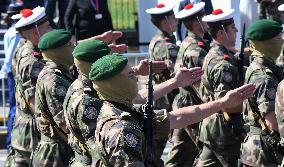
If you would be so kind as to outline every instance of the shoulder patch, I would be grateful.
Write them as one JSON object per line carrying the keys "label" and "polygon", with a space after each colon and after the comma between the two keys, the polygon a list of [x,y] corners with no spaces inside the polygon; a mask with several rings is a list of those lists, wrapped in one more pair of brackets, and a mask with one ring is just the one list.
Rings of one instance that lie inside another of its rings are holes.
{"label": "shoulder patch", "polygon": [[124,136],[124,141],[127,146],[131,148],[133,148],[137,147],[137,146],[139,142],[139,137],[134,134],[130,132],[125,134],[124,134],[123,138]]}
{"label": "shoulder patch", "polygon": [[271,88],[267,90],[267,97],[272,100],[274,100],[276,97],[276,89],[275,88]]}
{"label": "shoulder patch", "polygon": [[169,49],[169,53],[170,57],[177,57],[178,51],[176,48],[169,48],[168,51]]}
{"label": "shoulder patch", "polygon": [[95,107],[91,106],[87,107],[84,111],[84,116],[90,120],[92,120],[96,118],[97,118],[98,114],[98,113]]}
{"label": "shoulder patch", "polygon": [[56,92],[55,92],[57,96],[61,96],[61,97],[66,95],[67,91],[67,89],[63,86],[59,86],[56,88]]}
{"label": "shoulder patch", "polygon": [[223,77],[224,81],[227,82],[231,82],[233,77],[231,73],[227,72],[224,72]]}

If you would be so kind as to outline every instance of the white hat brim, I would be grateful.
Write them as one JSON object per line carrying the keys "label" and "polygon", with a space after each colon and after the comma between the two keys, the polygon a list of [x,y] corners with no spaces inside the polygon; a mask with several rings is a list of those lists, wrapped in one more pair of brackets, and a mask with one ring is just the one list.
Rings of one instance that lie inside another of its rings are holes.
{"label": "white hat brim", "polygon": [[11,19],[14,20],[18,20],[22,18],[22,14],[16,14],[12,16]]}
{"label": "white hat brim", "polygon": [[158,8],[154,7],[156,8],[151,8],[146,10],[146,13],[151,14],[163,14],[168,12],[172,10],[173,10],[173,9],[175,5],[166,5],[162,8]]}
{"label": "white hat brim", "polygon": [[22,17],[15,25],[15,28],[19,28],[27,26],[34,23],[39,20],[43,18],[45,16],[46,16],[45,12],[45,8],[43,7],[39,7],[39,6],[37,7],[32,10],[33,14],[30,16],[26,18]]}
{"label": "white hat brim", "polygon": [[233,18],[234,9],[231,9],[224,11],[222,14],[214,15],[213,14],[207,15],[202,18],[202,21],[207,22],[215,22],[229,19]]}
{"label": "white hat brim", "polygon": [[204,2],[199,2],[201,3],[193,4],[193,7],[190,9],[184,9],[177,13],[175,16],[177,19],[182,19],[190,16],[195,14],[200,11],[204,8],[205,4]]}

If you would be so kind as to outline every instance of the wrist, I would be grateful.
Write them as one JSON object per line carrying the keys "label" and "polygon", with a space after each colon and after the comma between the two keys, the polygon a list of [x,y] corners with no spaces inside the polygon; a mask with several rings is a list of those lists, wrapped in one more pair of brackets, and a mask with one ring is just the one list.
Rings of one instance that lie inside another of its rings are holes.
{"label": "wrist", "polygon": [[218,108],[220,108],[222,110],[227,108],[226,105],[226,101],[224,97],[221,98],[217,100],[216,101]]}
{"label": "wrist", "polygon": [[179,87],[178,82],[178,80],[174,77],[170,79],[166,82],[168,82],[167,85],[169,85],[169,86],[172,90],[178,88]]}

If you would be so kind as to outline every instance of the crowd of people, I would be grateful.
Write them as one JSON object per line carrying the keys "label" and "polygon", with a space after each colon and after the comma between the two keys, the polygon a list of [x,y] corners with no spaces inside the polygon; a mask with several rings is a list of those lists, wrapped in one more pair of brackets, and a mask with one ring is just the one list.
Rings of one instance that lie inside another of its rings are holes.
{"label": "crowd of people", "polygon": [[[249,45],[240,49],[236,48],[236,34],[239,30],[234,26],[234,9],[218,9],[207,11],[206,2],[185,3],[176,14],[171,3],[160,3],[144,12],[150,15],[152,24],[160,31],[152,39],[149,45],[149,59],[141,60],[138,65],[131,67],[127,58],[121,54],[127,52],[127,45],[114,42],[122,36],[122,31],[112,31],[112,25],[101,20],[110,16],[108,11],[104,16],[102,6],[107,6],[103,0],[79,1],[71,0],[67,8],[66,21],[70,23],[63,27],[54,27],[44,7],[24,8],[21,2],[12,3],[7,10],[11,25],[4,37],[5,53],[9,59],[1,69],[1,75],[15,80],[15,84],[9,84],[11,91],[15,91],[15,100],[9,100],[15,103],[15,117],[10,123],[11,134],[5,166],[33,166],[38,167],[47,166],[97,166],[142,166],[185,166],[240,167],[263,166],[275,167],[284,165],[283,157],[284,153],[284,80],[282,24],[279,18],[284,10],[284,2],[280,4],[280,0],[258,2],[268,4],[277,3],[278,16],[254,21],[249,26],[246,33]],[[152,124],[145,124],[149,118],[144,113],[148,89],[138,89],[138,76],[147,76],[149,72],[149,62],[151,62],[154,82],[153,95],[154,105]],[[186,37],[178,44],[174,34],[177,28],[177,20],[183,24],[187,31]],[[165,163],[161,158],[168,140],[173,143]],[[153,135],[147,134],[150,126]],[[98,25],[101,30],[95,31]],[[94,20],[88,22],[89,17]],[[153,145],[148,143],[153,140]]]}

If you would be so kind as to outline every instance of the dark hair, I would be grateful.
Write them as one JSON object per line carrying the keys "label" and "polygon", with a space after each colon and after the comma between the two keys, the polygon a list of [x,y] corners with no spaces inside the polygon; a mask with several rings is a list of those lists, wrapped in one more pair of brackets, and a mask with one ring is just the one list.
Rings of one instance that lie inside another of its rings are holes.
{"label": "dark hair", "polygon": [[151,18],[151,21],[156,27],[160,29],[161,25],[161,22],[165,19],[163,18]]}
{"label": "dark hair", "polygon": [[182,21],[186,28],[190,30],[192,29],[193,23],[194,21],[198,21],[197,18],[198,17],[201,21],[201,19],[205,14],[204,9],[192,15],[182,19]]}
{"label": "dark hair", "polygon": [[[218,21],[220,22],[216,22],[212,24],[208,23],[209,27],[208,31],[212,38],[215,39],[217,36],[217,34],[219,30],[223,30],[223,28],[224,26],[224,28],[227,33],[228,29],[228,26],[234,23],[235,22],[229,22],[231,23],[227,22],[226,22]],[[223,27],[221,26],[223,25]]]}

